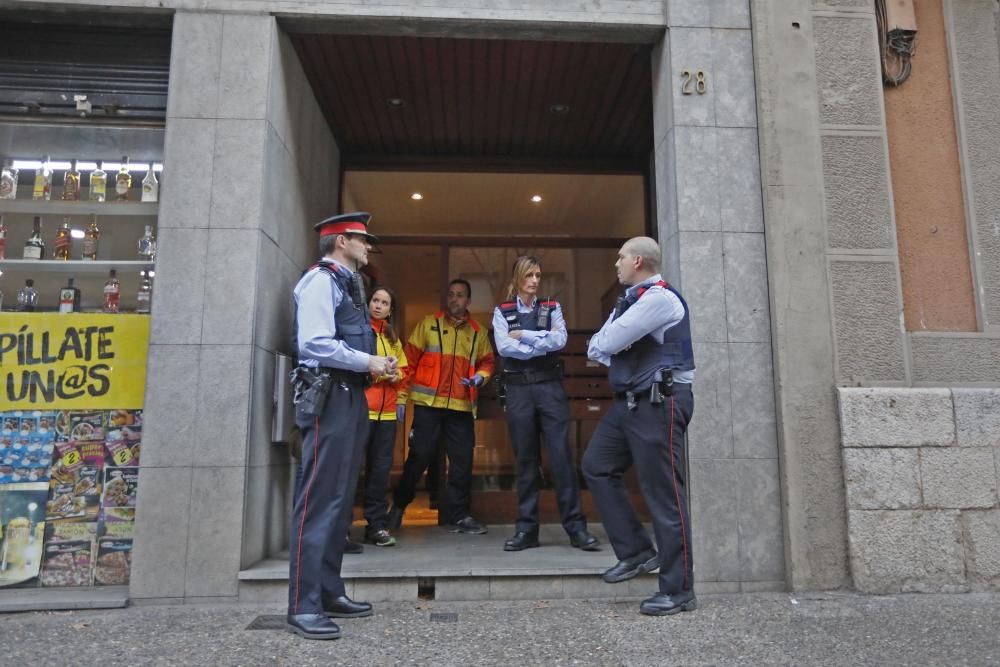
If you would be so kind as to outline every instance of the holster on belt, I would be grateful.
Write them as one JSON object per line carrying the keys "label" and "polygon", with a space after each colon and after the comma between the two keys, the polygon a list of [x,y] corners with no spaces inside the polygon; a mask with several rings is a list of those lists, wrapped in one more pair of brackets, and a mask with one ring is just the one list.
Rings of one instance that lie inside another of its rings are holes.
{"label": "holster on belt", "polygon": [[671,370],[666,370],[655,373],[654,380],[650,388],[650,403],[655,404],[659,404],[663,402],[663,398],[672,396],[673,392],[673,379]]}
{"label": "holster on belt", "polygon": [[303,366],[298,366],[290,373],[290,377],[294,392],[293,399],[296,409],[306,416],[318,416],[322,414],[325,406],[326,400],[333,383],[332,373],[327,369],[320,368],[314,369]]}
{"label": "holster on belt", "polygon": [[636,410],[638,406],[638,402],[641,396],[648,395],[649,402],[655,405],[662,404],[665,397],[673,396],[673,378],[671,370],[656,371],[658,372],[654,376],[654,380],[648,389],[639,389],[632,391],[616,392],[616,398],[622,398],[626,399],[628,409],[632,411]]}

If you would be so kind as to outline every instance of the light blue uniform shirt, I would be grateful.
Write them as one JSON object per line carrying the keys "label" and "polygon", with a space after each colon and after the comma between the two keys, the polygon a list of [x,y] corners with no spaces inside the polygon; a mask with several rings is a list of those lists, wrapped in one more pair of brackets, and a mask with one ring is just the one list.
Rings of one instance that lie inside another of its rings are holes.
{"label": "light blue uniform shirt", "polygon": [[[509,337],[509,326],[499,307],[495,308],[493,319],[494,336],[498,353],[502,356],[522,360],[526,360],[560,350],[567,344],[567,332],[564,317],[559,304],[550,312],[550,330],[529,331],[523,330],[520,340]],[[534,309],[537,298],[529,305],[524,304],[518,295],[516,302],[518,312],[529,313]]]}
{"label": "light blue uniform shirt", "polygon": [[[664,287],[653,285],[619,318],[614,320],[614,310],[601,329],[590,339],[588,347],[588,358],[610,367],[611,356],[618,353],[645,336],[651,334],[657,341],[662,341],[666,330],[678,324],[684,317],[684,307],[676,295]],[[675,383],[693,383],[694,371],[676,371],[672,374]],[[655,283],[663,279],[659,273],[642,283]],[[627,288],[626,294],[632,296],[637,292],[638,284]]]}
{"label": "light blue uniform shirt", "polygon": [[[358,372],[366,372],[368,368],[369,354],[350,347],[343,341],[336,338],[335,310],[345,296],[332,278],[316,266],[307,272],[299,281],[293,292],[296,305],[298,354],[300,363],[313,368],[320,366]],[[350,273],[350,269],[331,259],[338,270]]]}

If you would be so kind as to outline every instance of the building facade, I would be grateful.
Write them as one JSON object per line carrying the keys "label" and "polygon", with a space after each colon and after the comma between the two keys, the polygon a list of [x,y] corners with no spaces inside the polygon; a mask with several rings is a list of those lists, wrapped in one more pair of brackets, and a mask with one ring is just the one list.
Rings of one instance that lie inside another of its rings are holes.
{"label": "building facade", "polygon": [[[275,353],[288,352],[290,289],[316,252],[312,224],[340,206],[341,149],[291,36],[304,33],[478,39],[628,43],[646,46],[651,62],[650,220],[664,253],[666,275],[689,300],[698,365],[696,413],[688,436],[697,584],[705,592],[855,588],[876,592],[994,590],[1000,585],[1000,231],[1000,51],[996,0],[917,0],[917,45],[909,81],[884,89],[875,3],[871,0],[442,0],[435,2],[228,0],[116,0],[110,4],[122,21],[168,17],[173,31],[162,155],[166,171],[156,224],[160,243],[150,335],[143,444],[130,596],[135,602],[240,600],[240,571],[285,548],[290,461],[285,446],[272,443]],[[89,8],[87,2],[17,2],[17,7],[64,17]]]}

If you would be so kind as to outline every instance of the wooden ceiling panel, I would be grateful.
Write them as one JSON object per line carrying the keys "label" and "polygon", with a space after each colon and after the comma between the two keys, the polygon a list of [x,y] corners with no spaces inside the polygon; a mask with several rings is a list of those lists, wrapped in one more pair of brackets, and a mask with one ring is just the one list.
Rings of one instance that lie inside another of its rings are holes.
{"label": "wooden ceiling panel", "polygon": [[[645,45],[586,42],[561,42],[294,33],[291,37],[306,74],[341,149],[346,168],[402,166],[427,168],[436,164],[507,165],[512,168],[530,163],[537,170],[570,166],[608,171],[642,171],[652,146],[651,48]],[[566,114],[552,113],[553,104],[569,106]],[[391,99],[402,99],[402,106],[392,107]]]}

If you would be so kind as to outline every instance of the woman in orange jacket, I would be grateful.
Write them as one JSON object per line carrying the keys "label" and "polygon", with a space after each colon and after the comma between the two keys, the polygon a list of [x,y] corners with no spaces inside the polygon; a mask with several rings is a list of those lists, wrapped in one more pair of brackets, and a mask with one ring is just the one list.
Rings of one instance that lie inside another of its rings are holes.
{"label": "woman in orange jacket", "polygon": [[377,546],[394,546],[396,542],[387,529],[387,517],[388,505],[386,498],[390,472],[392,465],[397,423],[402,422],[405,415],[405,396],[400,396],[399,389],[407,375],[407,358],[395,327],[395,321],[397,300],[394,292],[387,287],[379,286],[373,290],[369,303],[369,312],[376,339],[376,355],[394,357],[399,361],[396,374],[373,377],[373,384],[365,390],[369,409],[369,434],[366,446],[366,485],[364,497],[364,516],[367,522],[366,540]]}

